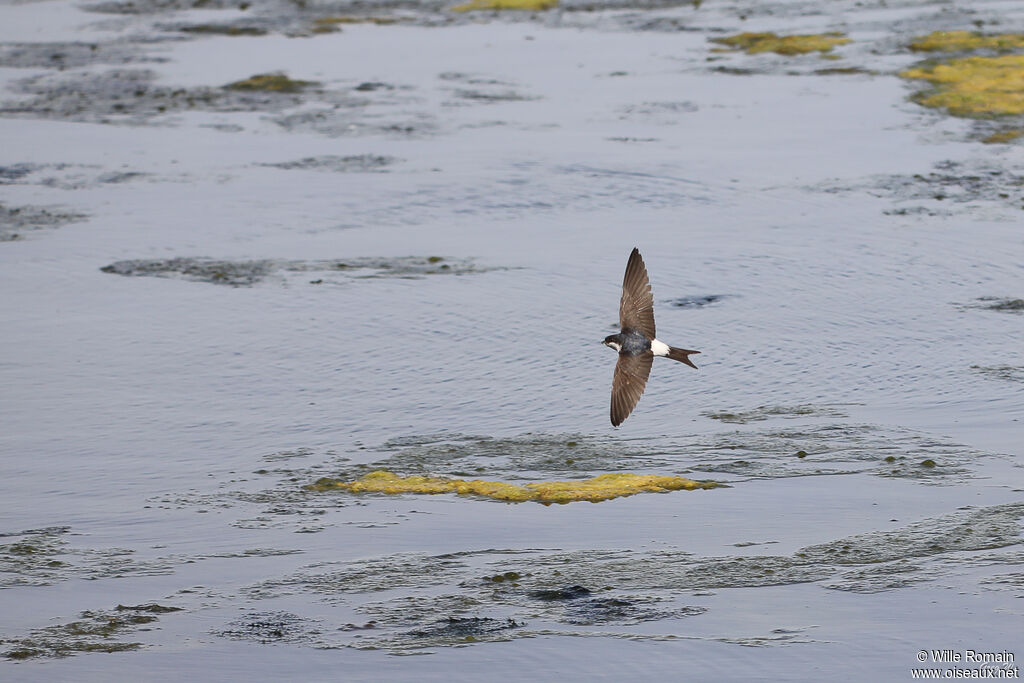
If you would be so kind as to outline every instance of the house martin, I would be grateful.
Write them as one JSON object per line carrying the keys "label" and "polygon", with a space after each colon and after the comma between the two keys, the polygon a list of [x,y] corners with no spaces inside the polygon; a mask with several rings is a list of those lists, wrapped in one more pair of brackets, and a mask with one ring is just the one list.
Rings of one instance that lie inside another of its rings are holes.
{"label": "house martin", "polygon": [[686,364],[696,369],[689,356],[700,352],[670,346],[656,338],[652,291],[645,265],[638,249],[634,248],[630,255],[625,272],[619,311],[620,333],[606,337],[603,343],[618,352],[618,358],[614,373],[610,409],[611,424],[617,427],[630,415],[643,393],[655,356],[666,357]]}

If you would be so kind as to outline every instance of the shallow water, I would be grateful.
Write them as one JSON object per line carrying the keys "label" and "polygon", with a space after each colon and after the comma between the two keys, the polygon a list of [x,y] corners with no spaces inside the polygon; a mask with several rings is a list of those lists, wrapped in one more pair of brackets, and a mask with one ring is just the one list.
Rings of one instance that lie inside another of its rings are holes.
{"label": "shallow water", "polygon": [[[814,680],[851,670],[873,678],[908,677],[919,650],[1020,651],[1024,413],[1020,145],[976,142],[994,122],[954,119],[907,101],[919,86],[895,75],[922,58],[905,48],[911,37],[946,28],[1021,29],[1024,13],[1014,3],[831,5],[827,15],[804,3],[581,7],[532,14],[454,13],[439,5],[253,3],[248,10],[42,1],[0,6],[0,387],[0,519],[0,666],[12,680],[234,678],[445,680],[550,675]],[[609,472],[687,476],[728,486],[551,506],[463,497],[316,492],[303,488],[323,477],[351,480],[373,471],[518,482],[584,479]],[[701,352],[698,371],[659,360],[636,412],[616,431],[607,422],[613,356],[599,341],[614,329],[624,259],[638,245],[651,272],[660,338]],[[840,58],[716,52],[708,39],[742,31],[845,32],[853,41],[834,50]],[[291,92],[238,92],[222,86],[276,71],[313,84]],[[315,33],[316,19],[352,15],[398,22],[335,23],[340,32]]]}

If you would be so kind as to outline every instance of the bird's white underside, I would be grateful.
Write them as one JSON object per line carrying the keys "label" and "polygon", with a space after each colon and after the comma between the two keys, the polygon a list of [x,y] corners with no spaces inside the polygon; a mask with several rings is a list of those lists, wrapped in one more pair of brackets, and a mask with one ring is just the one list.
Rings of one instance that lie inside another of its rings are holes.
{"label": "bird's white underside", "polygon": [[[669,352],[670,347],[666,344],[654,338],[651,343],[651,350],[654,356],[667,356]],[[607,342],[605,343],[617,352],[621,351],[621,345],[616,342]]]}

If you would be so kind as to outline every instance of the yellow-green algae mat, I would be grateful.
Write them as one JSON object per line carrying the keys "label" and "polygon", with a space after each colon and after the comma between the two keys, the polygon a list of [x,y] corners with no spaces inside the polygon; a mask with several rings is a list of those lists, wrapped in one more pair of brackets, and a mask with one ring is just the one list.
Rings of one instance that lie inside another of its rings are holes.
{"label": "yellow-green algae mat", "polygon": [[966,57],[954,59],[944,63],[927,65],[905,71],[900,75],[905,78],[927,80],[935,86],[935,90],[916,97],[915,101],[925,106],[947,109],[950,114],[967,117],[1024,114],[1024,55],[1004,55],[995,57]]}
{"label": "yellow-green algae mat", "polygon": [[955,31],[937,31],[922,37],[914,39],[909,45],[911,50],[926,52],[949,52],[972,51],[982,49],[1000,51],[1006,51],[1024,47],[1024,34],[1012,33],[993,35],[961,30]]}
{"label": "yellow-green algae mat", "polygon": [[[1004,54],[995,56],[959,56],[939,62],[929,61],[901,73],[901,78],[926,80],[933,86],[915,95],[912,99],[920,105],[945,110],[951,115],[972,118],[991,118],[1024,115],[1024,54]],[[913,51],[930,52],[969,52],[978,50],[1004,52],[1024,49],[1024,34],[1015,33],[988,35],[965,31],[934,32],[916,39],[908,45]],[[1007,142],[1024,134],[1024,129],[1014,128],[995,132],[982,140],[985,142]]]}
{"label": "yellow-green algae mat", "polygon": [[452,7],[452,11],[463,12],[478,10],[491,10],[498,11],[507,10],[530,11],[542,11],[554,8],[558,5],[558,0],[470,0],[470,2]]}
{"label": "yellow-green algae mat", "polygon": [[355,493],[384,493],[391,494],[412,493],[431,494],[454,493],[461,495],[488,497],[508,502],[522,502],[533,501],[545,504],[581,501],[597,502],[644,492],[665,492],[678,490],[711,489],[722,485],[711,481],[701,482],[677,476],[657,475],[641,475],[629,473],[609,473],[582,480],[542,482],[532,482],[521,486],[505,482],[453,479],[422,476],[402,476],[383,470],[369,473],[354,481],[345,482],[325,477],[304,488],[317,491],[343,490]]}
{"label": "yellow-green algae mat", "polygon": [[783,35],[782,36],[769,32],[758,33],[748,32],[721,38],[712,38],[711,41],[728,47],[732,49],[743,49],[749,54],[771,52],[788,56],[799,55],[815,52],[825,53],[830,52],[837,46],[846,44],[851,41],[840,33]]}

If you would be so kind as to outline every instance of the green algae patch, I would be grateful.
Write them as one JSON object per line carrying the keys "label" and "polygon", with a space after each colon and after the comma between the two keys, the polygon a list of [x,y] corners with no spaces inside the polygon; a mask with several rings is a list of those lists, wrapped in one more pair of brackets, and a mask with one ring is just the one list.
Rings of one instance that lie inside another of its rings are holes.
{"label": "green algae patch", "polygon": [[558,0],[471,0],[470,2],[452,7],[452,11],[462,12],[478,10],[509,10],[532,11],[542,11],[554,8],[558,5]]}
{"label": "green algae patch", "polygon": [[995,366],[985,366],[971,365],[971,369],[984,375],[992,379],[1020,382],[1024,382],[1024,366],[999,365]]}
{"label": "green algae patch", "polygon": [[290,643],[306,641],[320,633],[315,621],[287,612],[254,612],[228,624],[226,628],[217,632],[219,636],[236,640],[250,641],[262,644],[281,643]]}
{"label": "green algae patch", "polygon": [[[814,75],[871,75],[876,72],[860,67],[853,66],[855,67],[832,67],[814,70]],[[835,55],[831,55],[831,57],[839,57]]]}
{"label": "green algae patch", "polygon": [[522,627],[524,623],[508,618],[502,620],[486,617],[447,617],[425,627],[411,631],[407,635],[417,638],[427,638],[441,642],[448,641],[478,642],[481,636],[495,632]]}
{"label": "green algae patch", "polygon": [[313,21],[310,31],[315,34],[335,33],[342,30],[342,25],[363,24],[388,25],[398,23],[400,19],[392,17],[372,16],[328,16],[319,18]]}
{"label": "green algae patch", "polygon": [[982,138],[981,142],[988,144],[999,144],[1011,142],[1023,136],[1024,136],[1024,129],[1020,128],[1001,130]]}
{"label": "green algae patch", "polygon": [[714,482],[701,482],[677,476],[641,475],[626,473],[610,473],[583,480],[542,482],[532,482],[521,486],[509,483],[478,480],[451,479],[425,476],[402,476],[386,471],[374,471],[350,483],[326,478],[306,487],[311,490],[324,491],[340,489],[355,493],[381,493],[394,494],[411,493],[430,494],[455,493],[459,495],[488,497],[507,502],[520,502],[533,501],[546,504],[582,501],[597,502],[644,492],[665,492],[679,490],[710,489],[719,485]]}
{"label": "green algae patch", "polygon": [[973,303],[966,305],[967,308],[979,308],[985,310],[1010,313],[1024,313],[1024,298],[1001,297],[991,296],[978,297]]}
{"label": "green algae patch", "polygon": [[[71,223],[85,221],[88,217],[84,214],[58,211],[47,208],[30,206],[8,207],[0,202],[0,242],[22,240],[27,232],[48,228],[58,228]],[[14,169],[16,173],[21,169]],[[1,181],[4,174],[0,174]]]}
{"label": "green algae patch", "polygon": [[[328,605],[354,605],[365,626],[324,624],[297,642],[332,648],[345,647],[402,655],[421,654],[433,648],[541,637],[566,636],[641,639],[703,639],[706,629],[685,627],[681,620],[716,611],[719,602],[712,597],[693,605],[690,597],[732,588],[756,588],[805,584],[807,589],[869,594],[895,590],[956,576],[973,567],[991,573],[993,565],[1021,565],[1021,521],[1024,517],[1024,503],[1012,503],[982,508],[970,507],[892,528],[839,537],[782,554],[727,554],[706,557],[675,547],[640,549],[617,547],[566,549],[528,548],[485,548],[436,554],[402,553],[333,562],[318,562],[243,590],[252,599],[277,599],[284,592],[318,595]],[[799,633],[772,631],[762,635],[742,633],[710,640],[760,646],[806,641]],[[647,623],[643,629],[626,628]]]}
{"label": "green algae patch", "polygon": [[701,482],[678,476],[650,475],[639,475],[628,473],[609,473],[581,481],[559,481],[527,484],[526,487],[536,491],[538,502],[549,502],[566,503],[581,500],[596,502],[643,492],[663,492],[679,490],[711,489],[719,485],[714,482]]}
{"label": "green algae patch", "polygon": [[1024,47],[1024,34],[1018,33],[1011,33],[995,35],[989,35],[963,30],[957,31],[938,31],[915,39],[909,44],[909,48],[914,51],[925,52],[962,52],[980,50],[1008,51]]}
{"label": "green algae patch", "polygon": [[769,52],[787,56],[801,55],[813,52],[818,52],[824,54],[832,51],[834,47],[852,42],[841,33],[805,34],[782,36],[769,32],[746,32],[735,35],[721,38],[712,38],[711,41],[736,50],[743,50],[749,54]]}
{"label": "green algae patch", "polygon": [[20,532],[21,539],[12,543],[0,544],[0,588],[30,585],[48,585],[69,570],[71,566],[67,561],[68,548],[63,536],[70,531],[70,527],[51,527]]}
{"label": "green algae patch", "polygon": [[955,116],[980,118],[1024,114],[1024,55],[1005,55],[996,57],[963,57],[940,63],[927,64],[902,72],[900,76],[907,79],[918,79],[927,81],[934,87],[916,95],[911,99],[923,106],[942,109]]}
{"label": "green algae patch", "polygon": [[127,276],[175,277],[187,280],[240,287],[254,285],[276,275],[283,279],[288,274],[321,273],[331,275],[342,275],[345,280],[353,277],[362,279],[389,278],[414,279],[430,275],[462,275],[486,272],[497,268],[476,267],[471,260],[430,256],[428,257],[356,258],[344,260],[290,261],[277,260],[227,261],[205,258],[182,257],[158,260],[131,260],[119,261],[100,268],[102,272]]}
{"label": "green algae patch", "polygon": [[200,35],[218,35],[234,37],[243,36],[251,37],[267,35],[268,31],[264,28],[251,26],[240,26],[213,24],[199,24],[180,27],[181,32]]}
{"label": "green algae patch", "polygon": [[727,423],[744,424],[752,422],[766,420],[777,417],[786,418],[819,417],[846,417],[845,413],[830,405],[819,406],[804,404],[785,406],[774,405],[762,406],[747,410],[719,411],[705,411],[701,413],[704,417]]}
{"label": "green algae patch", "polygon": [[330,16],[317,19],[313,22],[315,27],[324,28],[330,28],[345,24],[354,24],[369,23],[379,25],[387,25],[397,23],[399,19],[390,17],[365,16],[361,17],[357,16]]}
{"label": "green algae patch", "polygon": [[0,642],[10,647],[1,654],[7,659],[17,661],[43,657],[52,658],[61,658],[80,653],[110,653],[137,650],[143,647],[142,643],[117,640],[118,636],[124,636],[159,620],[155,615],[182,610],[178,608],[151,603],[146,605],[132,606],[118,605],[114,611],[87,611],[80,613],[79,619],[67,623],[54,625],[32,631],[29,635],[21,638],[0,639]]}
{"label": "green algae patch", "polygon": [[249,78],[231,83],[223,87],[232,90],[295,93],[304,90],[305,88],[318,85],[316,82],[291,79],[282,73],[257,74]]}

